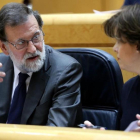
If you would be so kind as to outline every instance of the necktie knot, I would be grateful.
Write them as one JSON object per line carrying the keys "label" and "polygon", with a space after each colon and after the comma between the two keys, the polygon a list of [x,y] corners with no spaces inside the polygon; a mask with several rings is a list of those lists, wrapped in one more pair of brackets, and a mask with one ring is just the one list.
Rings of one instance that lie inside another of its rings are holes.
{"label": "necktie knot", "polygon": [[19,74],[19,83],[24,83],[29,76],[28,74],[20,73]]}

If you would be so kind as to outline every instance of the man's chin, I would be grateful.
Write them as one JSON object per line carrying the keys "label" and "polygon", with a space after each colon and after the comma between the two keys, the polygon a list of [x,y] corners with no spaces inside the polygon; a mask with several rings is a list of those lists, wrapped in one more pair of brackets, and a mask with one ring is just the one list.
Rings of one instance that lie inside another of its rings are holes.
{"label": "man's chin", "polygon": [[26,67],[25,66],[24,71],[26,71],[26,73],[32,72],[36,72],[40,70],[42,68],[40,67],[34,66],[36,67]]}
{"label": "man's chin", "polygon": [[27,72],[35,72],[39,71],[43,66],[44,64],[45,63],[40,61],[35,63],[31,62],[32,63],[27,63],[25,67],[23,69]]}

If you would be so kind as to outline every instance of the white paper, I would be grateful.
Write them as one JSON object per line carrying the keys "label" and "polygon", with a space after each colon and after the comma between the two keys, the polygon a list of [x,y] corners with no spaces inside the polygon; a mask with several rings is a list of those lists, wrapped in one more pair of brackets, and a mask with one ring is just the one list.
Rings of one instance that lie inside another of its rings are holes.
{"label": "white paper", "polygon": [[107,11],[102,11],[94,10],[92,11],[96,14],[114,14],[121,11],[120,8],[119,10],[115,10]]}

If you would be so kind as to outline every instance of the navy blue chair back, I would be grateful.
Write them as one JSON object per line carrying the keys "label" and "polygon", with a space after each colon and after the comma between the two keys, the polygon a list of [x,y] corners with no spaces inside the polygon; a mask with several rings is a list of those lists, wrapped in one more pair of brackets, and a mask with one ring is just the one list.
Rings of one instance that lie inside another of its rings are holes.
{"label": "navy blue chair back", "polygon": [[81,65],[83,69],[83,75],[81,81],[81,98],[83,113],[83,121],[87,120],[91,121],[94,125],[104,126],[108,129],[112,129],[113,130],[118,129],[117,126],[119,120],[118,119],[118,112],[120,104],[120,97],[121,91],[123,84],[123,80],[121,71],[119,66],[117,62],[113,56],[104,51],[97,49],[76,48],[71,48],[67,49],[57,49],[61,52],[69,55],[75,58]]}

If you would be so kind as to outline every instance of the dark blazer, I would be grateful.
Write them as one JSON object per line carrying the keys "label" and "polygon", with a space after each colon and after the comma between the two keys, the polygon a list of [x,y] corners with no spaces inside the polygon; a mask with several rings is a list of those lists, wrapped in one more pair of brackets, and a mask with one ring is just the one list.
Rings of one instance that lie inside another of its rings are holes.
{"label": "dark blazer", "polygon": [[[28,90],[22,114],[21,120],[21,124],[45,125],[56,126],[74,126],[78,124],[77,120],[81,120],[80,93],[80,81],[82,74],[81,67],[79,63],[75,59],[71,57],[61,53],[53,49],[49,46],[45,46],[46,54],[46,58],[45,63],[42,69],[37,72],[33,73]],[[12,89],[14,76],[14,71],[13,64],[9,56],[2,54],[0,56],[0,62],[4,65],[0,70],[5,72],[6,76],[3,81],[0,85],[0,123],[6,123],[10,106]]]}
{"label": "dark blazer", "polygon": [[137,120],[136,118],[136,114],[140,114],[140,76],[138,76],[140,75],[136,76],[130,79],[124,84],[121,96],[121,105],[120,116],[121,114],[120,119],[121,117],[120,126],[120,130],[125,130],[129,124],[133,121]]}

